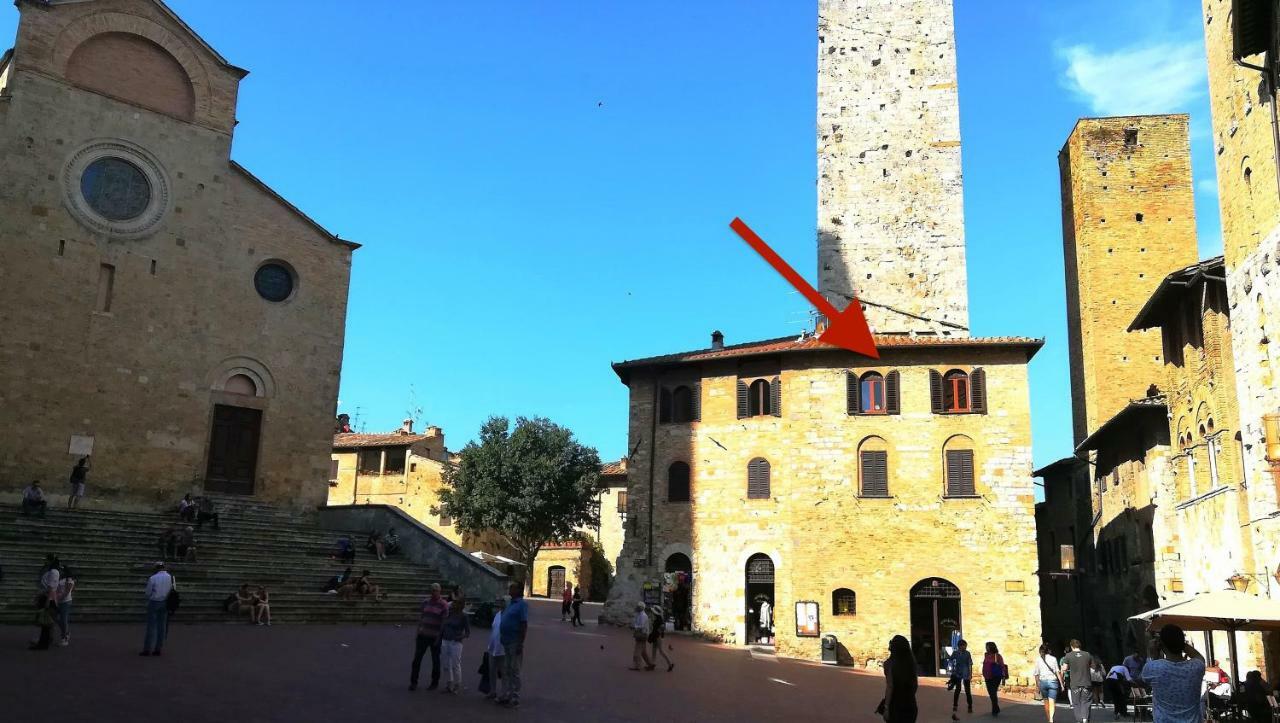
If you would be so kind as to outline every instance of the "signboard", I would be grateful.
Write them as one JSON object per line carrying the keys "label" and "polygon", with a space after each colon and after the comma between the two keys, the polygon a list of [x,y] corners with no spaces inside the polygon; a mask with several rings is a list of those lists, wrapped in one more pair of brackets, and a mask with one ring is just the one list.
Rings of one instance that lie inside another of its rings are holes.
{"label": "signboard", "polygon": [[94,436],[72,435],[70,439],[68,454],[79,456],[91,456],[94,444]]}
{"label": "signboard", "polygon": [[655,582],[645,582],[643,588],[643,601],[646,606],[660,606],[662,603],[662,588],[660,584]]}
{"label": "signboard", "polygon": [[819,604],[814,601],[799,601],[795,603],[796,627],[796,637],[820,637]]}

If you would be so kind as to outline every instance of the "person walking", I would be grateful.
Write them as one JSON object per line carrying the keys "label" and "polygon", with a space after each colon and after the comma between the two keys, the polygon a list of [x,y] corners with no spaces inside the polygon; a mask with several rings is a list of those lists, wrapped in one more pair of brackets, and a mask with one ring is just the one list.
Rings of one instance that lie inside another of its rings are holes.
{"label": "person walking", "polygon": [[915,723],[918,715],[916,696],[918,685],[916,662],[911,650],[910,644],[905,637],[898,635],[892,638],[889,644],[890,654],[884,665],[886,685],[884,699],[881,704],[881,709],[885,723]]}
{"label": "person walking", "polygon": [[1039,648],[1037,660],[1035,666],[1035,675],[1040,695],[1043,700],[1047,723],[1053,723],[1058,695],[1063,686],[1059,670],[1059,661],[1052,655],[1048,644],[1042,644]]}
{"label": "person walking", "polygon": [[968,712],[973,713],[973,700],[971,692],[971,683],[973,664],[972,655],[968,649],[966,640],[962,639],[957,642],[957,649],[952,658],[952,681],[954,685],[953,702],[953,713],[958,710],[958,705],[962,689],[966,699]]}
{"label": "person walking", "polygon": [[1092,702],[1092,676],[1093,658],[1090,653],[1083,651],[1079,640],[1073,639],[1069,645],[1070,651],[1064,655],[1060,663],[1060,669],[1069,692],[1074,718],[1077,723],[1086,723],[1090,717]]}
{"label": "person walking", "polygon": [[566,580],[561,592],[561,622],[568,620],[571,612],[572,596],[572,587]]}
{"label": "person walking", "polygon": [[444,672],[445,684],[442,692],[456,694],[462,689],[462,662],[463,640],[470,635],[469,621],[464,610],[464,600],[460,597],[455,597],[450,604],[449,610],[443,621],[441,632],[442,656],[444,660]]}
{"label": "person walking", "polygon": [[998,699],[998,690],[1008,676],[1007,667],[994,642],[986,642],[982,670],[984,681],[991,703],[992,716],[997,717],[1001,711]]}
{"label": "person walking", "polygon": [[483,664],[482,677],[479,689],[484,694],[486,699],[493,700],[499,696],[500,690],[499,680],[504,652],[501,642],[501,623],[503,611],[507,605],[509,598],[501,597],[495,601],[495,613],[492,622]]}
{"label": "person walking", "polygon": [[523,596],[524,588],[522,583],[513,583],[509,588],[511,602],[501,616],[500,639],[504,650],[502,671],[504,678],[503,694],[496,700],[502,705],[513,708],[518,707],[521,688],[521,672],[523,656],[523,649],[528,630],[529,610],[528,605]]}
{"label": "person walking", "polygon": [[650,670],[654,667],[648,653],[647,644],[650,631],[650,622],[643,602],[637,602],[635,606],[635,614],[631,626],[634,640],[633,653],[633,666],[629,669],[634,671],[645,670]]}
{"label": "person walking", "polygon": [[437,583],[432,583],[430,590],[430,596],[421,604],[414,657],[412,661],[409,691],[417,690],[422,660],[425,653],[430,649],[432,662],[431,681],[428,690],[435,690],[438,686],[440,675],[441,651],[441,633],[444,619],[449,610],[448,605],[441,595],[441,586]]}
{"label": "person walking", "polygon": [[66,647],[69,643],[69,620],[73,601],[73,597],[76,581],[70,568],[63,567],[56,590],[57,622],[60,633],[59,646]]}
{"label": "person walking", "polygon": [[1097,656],[1093,656],[1092,666],[1090,670],[1090,677],[1092,693],[1092,705],[1096,707],[1105,707],[1104,694],[1104,687],[1106,670],[1101,659]]}
{"label": "person walking", "polygon": [[141,656],[160,656],[167,636],[168,606],[169,597],[175,588],[175,581],[170,573],[166,571],[164,561],[159,561],[155,563],[155,571],[148,581],[145,590],[147,603],[146,612],[146,631]]}
{"label": "person walking", "polygon": [[1159,643],[1165,655],[1164,659],[1150,659],[1143,668],[1141,677],[1151,689],[1153,719],[1161,723],[1199,723],[1203,718],[1201,693],[1206,666],[1203,656],[1186,642],[1184,630],[1172,624],[1163,626],[1159,633]]}
{"label": "person walking", "polygon": [[51,646],[52,628],[56,621],[57,601],[57,591],[61,578],[61,565],[56,555],[48,554],[38,582],[38,592],[35,598],[36,617],[35,622],[40,631],[38,637],[29,644],[28,650],[46,650]]}
{"label": "person walking", "polygon": [[86,481],[88,470],[89,456],[81,457],[72,470],[69,477],[70,491],[67,505],[68,509],[75,509],[85,494]]}
{"label": "person walking", "polygon": [[663,640],[665,636],[666,621],[659,606],[653,606],[651,613],[651,624],[648,642],[650,646],[650,664],[649,669],[653,669],[660,654],[667,664],[667,672],[671,672],[674,668],[674,663],[663,649]]}
{"label": "person walking", "polygon": [[572,603],[572,613],[571,624],[575,627],[584,626],[581,616],[581,609],[583,602],[583,598],[580,586],[575,586],[573,590]]}

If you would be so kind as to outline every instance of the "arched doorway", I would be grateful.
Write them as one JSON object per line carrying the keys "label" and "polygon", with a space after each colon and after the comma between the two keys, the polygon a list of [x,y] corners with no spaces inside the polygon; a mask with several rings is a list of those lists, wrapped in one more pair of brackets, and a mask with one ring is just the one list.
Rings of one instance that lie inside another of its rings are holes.
{"label": "arched doorway", "polygon": [[961,591],[953,584],[941,578],[928,578],[917,583],[910,591],[911,641],[913,651],[922,674],[931,676],[940,674],[943,669],[943,661],[961,630]]}
{"label": "arched doorway", "polygon": [[773,561],[768,555],[757,553],[748,559],[745,570],[746,636],[746,644],[772,644],[775,613],[774,583],[775,573]]}
{"label": "arched doorway", "polygon": [[669,600],[671,617],[676,630],[691,630],[692,596],[692,586],[693,582],[691,561],[687,555],[678,552],[670,555],[666,560],[664,570],[673,578],[671,592]]}
{"label": "arched doorway", "polygon": [[555,565],[548,568],[548,577],[547,594],[550,599],[560,599],[565,586],[566,570],[564,566]]}

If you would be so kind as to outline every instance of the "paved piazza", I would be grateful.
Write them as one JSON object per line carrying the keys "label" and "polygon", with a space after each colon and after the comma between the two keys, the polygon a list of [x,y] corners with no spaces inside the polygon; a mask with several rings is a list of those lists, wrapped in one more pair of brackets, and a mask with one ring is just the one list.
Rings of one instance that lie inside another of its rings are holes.
{"label": "paved piazza", "polygon": [[[37,654],[24,649],[34,627],[0,627],[0,717],[9,723],[94,721],[251,723],[285,721],[408,721],[443,714],[454,720],[599,721],[879,721],[872,713],[883,688],[880,676],[808,663],[752,656],[749,651],[677,637],[669,638],[677,666],[673,673],[628,671],[631,643],[627,630],[592,625],[576,630],[559,622],[558,606],[536,600],[526,655],[524,696],[519,711],[501,709],[482,700],[475,691],[487,628],[468,639],[463,659],[466,690],[458,697],[425,690],[430,661],[425,661],[423,687],[412,693],[406,689],[414,633],[408,625],[326,626],[173,625],[164,658],[139,658],[142,625],[74,625],[71,646]],[[929,681],[920,689],[921,721],[950,721],[949,699],[940,681]],[[1007,701],[1000,720],[1036,722],[1043,719],[1036,706]],[[976,706],[977,713],[959,719],[990,720],[984,698]],[[1059,710],[1058,721],[1069,723],[1070,711]]]}

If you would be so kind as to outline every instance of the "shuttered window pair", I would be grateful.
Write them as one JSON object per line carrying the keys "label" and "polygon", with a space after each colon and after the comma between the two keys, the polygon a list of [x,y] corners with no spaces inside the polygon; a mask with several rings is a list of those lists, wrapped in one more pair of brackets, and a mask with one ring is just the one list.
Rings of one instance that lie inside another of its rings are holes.
{"label": "shuttered window pair", "polygon": [[867,497],[889,497],[888,486],[887,451],[881,450],[863,450],[860,454],[860,496]]}
{"label": "shuttered window pair", "polygon": [[661,386],[659,396],[659,423],[686,423],[700,421],[700,384],[696,382],[689,385]]}
{"label": "shuttered window pair", "polygon": [[781,388],[780,377],[776,376],[771,379],[756,379],[750,382],[739,380],[737,386],[737,418],[743,418],[759,416],[781,416]]}
{"label": "shuttered window pair", "polygon": [[688,464],[678,460],[670,465],[668,471],[668,502],[689,502],[691,489],[690,480],[690,469]]}
{"label": "shuttered window pair", "polygon": [[755,458],[749,462],[747,470],[748,474],[747,495],[748,499],[769,499],[771,495],[771,464],[764,458]]}
{"label": "shuttered window pair", "polygon": [[851,371],[846,375],[847,393],[847,413],[851,415],[900,414],[900,374],[896,370],[883,375],[878,372],[867,372],[860,376]]}
{"label": "shuttered window pair", "polygon": [[945,481],[946,497],[967,497],[976,495],[976,490],[974,472],[974,454],[972,449],[950,449],[945,451]]}
{"label": "shuttered window pair", "polygon": [[933,414],[962,414],[966,413],[985,414],[987,410],[985,371],[980,368],[968,373],[961,370],[950,370],[944,374],[935,370],[930,370],[930,384],[931,406]]}

